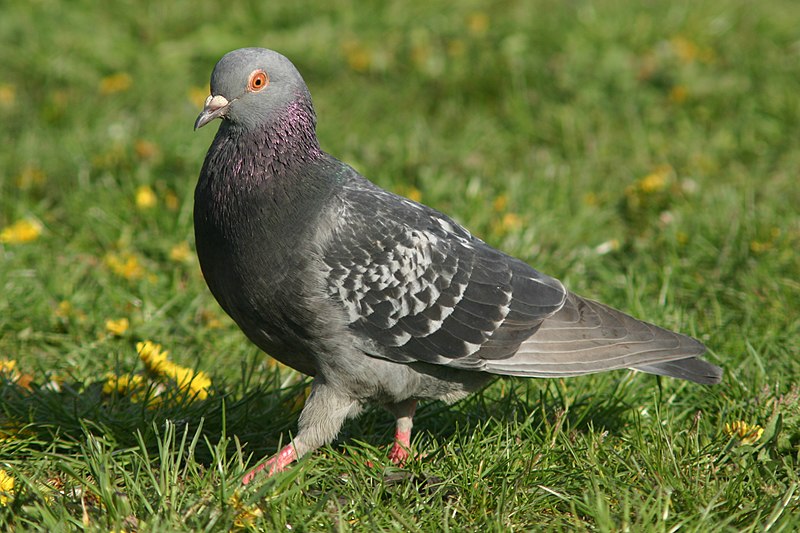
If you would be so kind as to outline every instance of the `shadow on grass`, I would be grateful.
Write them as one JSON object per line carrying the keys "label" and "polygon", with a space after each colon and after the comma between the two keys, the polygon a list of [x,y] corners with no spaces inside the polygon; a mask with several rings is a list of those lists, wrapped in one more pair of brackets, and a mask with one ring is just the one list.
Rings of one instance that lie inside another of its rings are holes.
{"label": "shadow on grass", "polygon": [[[19,454],[45,449],[55,453],[74,453],[89,435],[101,436],[119,449],[138,447],[140,439],[150,450],[158,449],[159,430],[167,419],[181,432],[188,428],[192,434],[200,428],[200,435],[212,445],[227,437],[235,438],[242,444],[244,452],[255,460],[273,453],[292,436],[308,390],[309,380],[298,380],[288,386],[282,386],[282,375],[277,368],[264,376],[263,383],[253,385],[248,379],[233,385],[228,392],[224,384],[204,400],[191,400],[187,392],[176,387],[162,391],[154,403],[150,391],[137,401],[125,395],[103,393],[103,382],[85,383],[74,381],[56,387],[31,384],[25,387],[6,380],[0,382],[0,437],[7,445],[17,437],[21,442]],[[602,428],[615,429],[627,423],[630,407],[624,400],[624,379],[614,378],[604,385],[600,394],[566,392],[562,383],[555,381],[514,379],[498,380],[454,406],[432,401],[422,404],[415,418],[415,434],[447,440],[455,434],[482,425],[509,427],[515,424],[549,428],[558,423],[574,432]],[[379,447],[386,447],[394,433],[394,418],[382,408],[372,408],[358,418],[346,422],[337,443],[357,440]],[[197,461],[209,465],[214,453],[201,447],[197,449]],[[228,454],[237,452],[232,446]]]}

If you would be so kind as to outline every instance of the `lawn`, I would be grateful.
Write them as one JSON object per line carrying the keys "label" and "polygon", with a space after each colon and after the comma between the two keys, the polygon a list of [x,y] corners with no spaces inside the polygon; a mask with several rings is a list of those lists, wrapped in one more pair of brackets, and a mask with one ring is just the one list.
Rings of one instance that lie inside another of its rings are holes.
{"label": "lawn", "polygon": [[[791,531],[800,528],[800,38],[800,5],[795,1],[526,1],[460,2],[173,2],[10,0],[0,22],[0,530],[178,531],[275,530],[446,531],[477,530]],[[252,465],[290,439],[310,381],[259,352],[224,314],[205,287],[193,250],[192,190],[216,125],[192,132],[214,63],[230,49],[252,45],[277,49],[295,62],[315,98],[322,147],[381,185],[449,213],[484,240],[561,279],[573,291],[705,341],[709,360],[726,368],[722,385],[711,387],[625,371],[564,380],[500,380],[455,406],[427,403],[418,410],[413,445],[419,459],[399,469],[385,460],[394,421],[378,408],[347,424],[338,440],[273,478],[242,488],[239,479]]]}

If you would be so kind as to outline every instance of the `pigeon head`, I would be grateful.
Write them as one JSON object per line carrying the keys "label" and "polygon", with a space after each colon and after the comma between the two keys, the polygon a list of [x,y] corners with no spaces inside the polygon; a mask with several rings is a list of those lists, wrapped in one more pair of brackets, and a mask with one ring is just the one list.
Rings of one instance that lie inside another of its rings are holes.
{"label": "pigeon head", "polygon": [[260,48],[242,48],[228,53],[219,60],[212,73],[210,86],[211,94],[206,100],[204,108],[195,121],[195,130],[219,117],[233,127],[249,131],[267,128],[281,119],[286,110],[298,104],[313,116],[310,97],[306,85],[298,71],[290,61],[282,55],[271,50]]}

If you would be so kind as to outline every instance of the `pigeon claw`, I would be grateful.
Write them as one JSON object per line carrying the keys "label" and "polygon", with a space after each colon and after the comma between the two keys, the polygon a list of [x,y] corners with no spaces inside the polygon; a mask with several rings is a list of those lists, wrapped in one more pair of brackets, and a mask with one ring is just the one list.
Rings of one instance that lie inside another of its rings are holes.
{"label": "pigeon claw", "polygon": [[275,455],[262,464],[247,473],[242,480],[242,484],[247,485],[262,471],[266,471],[266,475],[270,477],[275,474],[284,470],[293,462],[297,459],[297,452],[291,443],[283,448]]}
{"label": "pigeon claw", "polygon": [[398,430],[395,435],[394,443],[387,457],[397,466],[403,466],[409,458],[410,452],[410,441],[411,431],[402,431]]}

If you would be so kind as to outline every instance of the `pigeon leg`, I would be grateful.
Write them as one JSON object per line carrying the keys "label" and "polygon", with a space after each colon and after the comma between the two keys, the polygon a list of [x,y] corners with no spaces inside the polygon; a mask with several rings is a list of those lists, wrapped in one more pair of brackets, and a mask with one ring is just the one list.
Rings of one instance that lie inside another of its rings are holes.
{"label": "pigeon leg", "polygon": [[300,415],[297,434],[293,441],[264,463],[247,473],[243,479],[243,484],[249,484],[259,472],[265,471],[268,476],[284,470],[287,466],[307,453],[333,441],[345,420],[350,416],[356,415],[361,409],[360,404],[352,399],[344,397],[322,382],[315,380],[312,385],[312,390]]}
{"label": "pigeon leg", "polygon": [[395,465],[402,466],[409,457],[411,432],[413,425],[413,418],[417,404],[417,399],[409,399],[402,402],[388,406],[389,410],[394,413],[397,418],[396,431],[394,439],[394,443],[389,453],[389,458]]}

